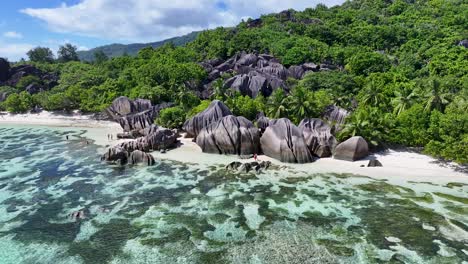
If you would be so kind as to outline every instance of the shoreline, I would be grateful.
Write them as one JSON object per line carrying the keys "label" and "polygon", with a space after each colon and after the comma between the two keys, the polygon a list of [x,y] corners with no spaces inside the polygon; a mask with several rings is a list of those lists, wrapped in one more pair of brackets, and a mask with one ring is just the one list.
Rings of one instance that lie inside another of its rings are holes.
{"label": "shoreline", "polygon": [[[372,154],[365,159],[353,162],[338,160],[331,158],[322,158],[312,163],[302,164],[293,164],[280,162],[264,155],[259,155],[258,159],[262,161],[270,161],[274,164],[283,168],[280,172],[290,173],[289,177],[305,176],[317,173],[329,173],[352,174],[365,176],[380,180],[386,180],[392,183],[403,183],[413,181],[440,184],[452,182],[458,182],[468,184],[468,173],[453,169],[461,166],[455,163],[443,162],[429,156],[405,150],[389,150]],[[116,134],[122,132],[119,123],[103,120],[96,120],[90,115],[82,115],[76,112],[69,115],[44,111],[39,113],[14,115],[10,114],[0,113],[0,124],[10,125],[60,127],[87,130],[82,136],[91,140],[103,149],[128,140],[126,139],[117,139]],[[192,138],[184,138],[179,138],[181,143],[178,148],[170,150],[166,153],[154,152],[150,153],[157,159],[168,160],[209,166],[214,165],[226,165],[233,161],[249,162],[254,161],[253,158],[242,160],[233,155],[222,155],[203,153],[196,143],[192,142]],[[367,166],[368,159],[378,159],[384,167],[361,167],[361,165]],[[108,140],[107,134],[115,135],[113,140]]]}

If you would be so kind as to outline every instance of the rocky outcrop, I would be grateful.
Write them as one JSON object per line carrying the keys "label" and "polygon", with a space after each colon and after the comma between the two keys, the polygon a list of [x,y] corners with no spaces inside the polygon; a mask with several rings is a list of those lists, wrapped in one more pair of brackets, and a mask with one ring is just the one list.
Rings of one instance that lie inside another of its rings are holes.
{"label": "rocky outcrop", "polygon": [[269,161],[264,161],[258,162],[254,161],[254,162],[243,163],[235,161],[227,165],[226,166],[226,170],[234,171],[244,173],[248,173],[254,169],[256,173],[260,173],[261,171],[266,170],[271,167],[271,162]]}
{"label": "rocky outcrop", "polygon": [[4,82],[7,81],[10,75],[10,65],[8,61],[6,59],[0,58],[0,82]]}
{"label": "rocky outcrop", "polygon": [[468,39],[467,39],[460,41],[458,45],[463,47],[468,48]]}
{"label": "rocky outcrop", "polygon": [[305,163],[315,161],[309,149],[306,144],[302,131],[289,120],[284,118],[276,120],[271,121],[268,127],[263,134],[260,140],[263,153],[268,156],[284,162],[293,163]]}
{"label": "rocky outcrop", "polygon": [[331,106],[327,106],[322,114],[322,118],[328,122],[331,126],[334,132],[341,130],[346,120],[346,118],[351,114],[346,110],[344,109],[334,105],[329,105]]}
{"label": "rocky outcrop", "polygon": [[355,161],[367,157],[369,153],[368,148],[368,144],[365,139],[359,136],[355,136],[339,144],[335,149],[334,158],[337,159],[351,161]]}
{"label": "rocky outcrop", "polygon": [[140,99],[132,100],[124,96],[122,96],[115,99],[111,105],[106,109],[107,114],[114,120],[119,123],[125,132],[144,129],[152,125],[155,119],[159,114],[162,109],[173,106],[173,103],[164,103],[153,106],[151,101],[144,99]]}
{"label": "rocky outcrop", "polygon": [[123,142],[109,149],[101,158],[101,160],[117,163],[122,165],[128,163],[132,164],[143,163],[149,165],[154,165],[154,157],[144,152],[169,149],[177,146],[178,133],[176,131],[162,128],[153,125],[139,131],[134,131],[127,134],[141,135],[146,134],[146,135],[130,141]]}
{"label": "rocky outcrop", "polygon": [[256,120],[256,124],[258,128],[259,128],[261,133],[263,133],[269,125],[270,120],[267,118],[263,112],[261,112],[257,114]]}
{"label": "rocky outcrop", "polygon": [[196,143],[200,146],[203,152],[221,154],[246,155],[259,153],[259,132],[252,122],[243,117],[237,117],[230,115],[224,117],[216,122],[210,124],[204,127],[199,133],[196,139]]}
{"label": "rocky outcrop", "polygon": [[332,135],[330,126],[324,122],[320,119],[312,118],[308,118],[301,121],[299,127],[302,131],[306,144],[313,155],[321,158],[326,157],[330,157],[337,143],[336,138]]}
{"label": "rocky outcrop", "polygon": [[378,160],[374,159],[375,160],[369,160],[367,167],[383,167],[382,163]]}
{"label": "rocky outcrop", "polygon": [[138,150],[146,152],[173,148],[177,146],[177,134],[175,131],[163,128],[159,128],[154,132],[146,136],[137,138],[136,140],[128,141],[120,143],[118,146],[128,151],[128,152],[132,152]]}
{"label": "rocky outcrop", "polygon": [[34,83],[24,83],[24,86],[18,88],[31,93],[36,93],[49,90],[58,85],[59,75],[55,73],[48,73],[41,70],[32,65],[21,65],[10,68],[10,66],[7,60],[0,58],[0,86],[6,86],[17,87],[20,80],[24,77],[28,76],[32,76],[37,77]]}
{"label": "rocky outcrop", "polygon": [[116,147],[109,148],[107,152],[101,157],[101,160],[104,161],[116,163],[120,165],[123,165],[127,163],[129,154],[128,151],[123,148],[119,146],[114,146]]}
{"label": "rocky outcrop", "polygon": [[[243,52],[235,54],[236,55],[223,62],[216,60],[206,61],[200,64],[206,71],[208,76],[202,91],[199,91],[201,98],[207,98],[213,94],[213,83],[224,73],[234,74],[234,76],[224,81],[224,87],[239,92],[243,95],[254,97],[259,95],[268,96],[276,89],[282,89],[288,92],[289,88],[286,82],[287,78],[291,78],[301,79],[306,73],[319,71],[321,66],[313,63],[305,63],[301,65],[292,66],[288,69],[279,62],[279,60],[268,54],[247,53]],[[327,69],[336,68],[333,65],[323,64]]]}
{"label": "rocky outcrop", "polygon": [[211,103],[207,109],[191,118],[185,122],[183,126],[183,130],[187,132],[188,136],[196,138],[201,130],[206,126],[212,123],[220,120],[224,117],[232,114],[228,107],[220,101],[214,99]]}
{"label": "rocky outcrop", "polygon": [[136,150],[131,153],[129,159],[128,158],[128,163],[132,165],[141,164],[148,165],[146,166],[151,166],[155,164],[155,160],[153,156],[151,154]]}

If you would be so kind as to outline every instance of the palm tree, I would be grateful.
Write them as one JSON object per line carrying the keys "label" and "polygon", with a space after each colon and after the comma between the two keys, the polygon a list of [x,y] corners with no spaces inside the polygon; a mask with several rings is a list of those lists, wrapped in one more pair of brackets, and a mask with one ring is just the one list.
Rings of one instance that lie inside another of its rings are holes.
{"label": "palm tree", "polygon": [[362,92],[362,94],[360,102],[365,105],[375,106],[379,106],[385,99],[385,95],[382,92],[383,84],[378,84],[373,78],[366,86]]}
{"label": "palm tree", "polygon": [[396,96],[392,101],[393,106],[394,104],[394,113],[398,115],[402,112],[410,107],[414,101],[416,97],[416,93],[414,91],[413,87],[409,84],[404,84],[401,89],[398,90],[400,91],[395,91],[395,96]]}
{"label": "palm tree", "polygon": [[287,98],[284,93],[285,92],[281,89],[276,89],[269,98],[267,106],[267,113],[269,117],[274,118],[281,118],[286,116],[287,114]]}
{"label": "palm tree", "polygon": [[290,95],[287,100],[287,104],[289,112],[292,116],[293,121],[297,123],[298,122],[305,118],[310,117],[313,111],[312,106],[313,102],[312,97],[314,95],[301,86],[296,86]]}
{"label": "palm tree", "polygon": [[451,94],[444,91],[443,86],[442,88],[441,83],[438,79],[434,78],[430,78],[432,79],[429,79],[427,88],[423,92],[423,96],[425,99],[425,109],[426,111],[430,110],[435,109],[442,111],[445,107],[450,101]]}

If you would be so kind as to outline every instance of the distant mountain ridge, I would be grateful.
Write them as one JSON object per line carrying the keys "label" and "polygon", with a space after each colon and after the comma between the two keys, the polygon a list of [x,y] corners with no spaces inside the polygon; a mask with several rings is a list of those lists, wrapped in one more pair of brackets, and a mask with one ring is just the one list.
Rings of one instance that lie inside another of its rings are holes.
{"label": "distant mountain ridge", "polygon": [[85,61],[93,61],[95,52],[101,50],[110,58],[115,57],[121,56],[127,54],[133,56],[137,54],[139,50],[150,46],[156,48],[168,43],[172,43],[176,46],[181,46],[189,42],[193,41],[197,37],[200,32],[196,31],[185,35],[164,40],[156,42],[146,43],[122,44],[113,44],[101,46],[85,51],[78,51],[78,55],[80,60]]}

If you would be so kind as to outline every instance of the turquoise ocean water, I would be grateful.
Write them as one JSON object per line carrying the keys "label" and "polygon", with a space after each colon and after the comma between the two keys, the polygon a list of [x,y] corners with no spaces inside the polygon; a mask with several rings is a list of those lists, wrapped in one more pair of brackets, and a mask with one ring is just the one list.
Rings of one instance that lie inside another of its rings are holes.
{"label": "turquoise ocean water", "polygon": [[[100,162],[98,147],[92,143],[87,145],[81,137],[84,131],[76,129],[12,126],[4,126],[0,127],[0,263],[269,263],[468,263],[468,186],[456,183],[441,185],[430,183],[412,183],[405,186],[395,186],[384,181],[352,175],[324,174],[312,174],[299,177],[283,177],[288,171],[273,169],[259,175],[228,173],[221,165],[208,167],[167,161],[158,161],[155,167],[114,167]],[[77,211],[84,212],[84,219],[73,219],[70,214]],[[68,134],[72,140],[63,140]]]}

